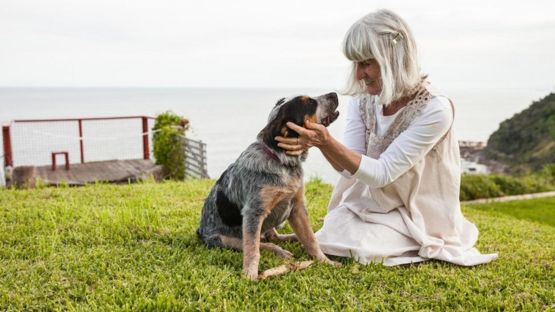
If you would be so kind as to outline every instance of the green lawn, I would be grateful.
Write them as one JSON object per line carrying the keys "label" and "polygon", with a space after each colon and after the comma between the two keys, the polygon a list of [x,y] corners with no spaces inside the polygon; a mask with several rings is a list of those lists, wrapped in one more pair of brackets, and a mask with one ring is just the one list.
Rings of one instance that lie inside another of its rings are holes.
{"label": "green lawn", "polygon": [[[386,267],[376,264],[365,266],[343,258],[343,267],[337,268],[316,264],[305,270],[258,282],[251,282],[241,278],[242,255],[228,250],[206,249],[198,240],[195,233],[202,203],[214,181],[190,181],[182,183],[119,185],[94,185],[78,188],[41,188],[33,190],[0,190],[0,310],[210,310],[353,310],[528,310],[532,311],[555,310],[555,198],[462,207],[465,214],[481,231],[477,247],[484,253],[499,252],[499,259],[489,264],[468,268],[437,261],[398,267]],[[313,182],[308,185],[306,195],[314,228],[321,227],[331,186]],[[282,264],[283,260],[263,251],[260,269],[264,270]],[[282,244],[294,253],[297,259],[308,259],[297,243]]]}

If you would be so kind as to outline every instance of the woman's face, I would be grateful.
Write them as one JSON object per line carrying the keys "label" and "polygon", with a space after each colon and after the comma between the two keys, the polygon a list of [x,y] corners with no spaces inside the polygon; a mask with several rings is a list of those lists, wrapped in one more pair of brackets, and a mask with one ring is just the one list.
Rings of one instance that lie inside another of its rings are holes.
{"label": "woman's face", "polygon": [[378,62],[374,59],[370,59],[365,61],[357,63],[356,78],[358,80],[363,80],[367,88],[368,93],[372,95],[377,95],[381,93],[382,84],[381,79],[380,72],[380,68]]}

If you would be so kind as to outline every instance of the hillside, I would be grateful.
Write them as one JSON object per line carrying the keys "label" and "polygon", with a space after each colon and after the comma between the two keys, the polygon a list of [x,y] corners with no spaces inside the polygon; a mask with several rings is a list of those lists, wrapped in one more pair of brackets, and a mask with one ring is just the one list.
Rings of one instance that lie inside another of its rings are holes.
{"label": "hillside", "polygon": [[501,162],[509,166],[512,172],[516,172],[535,171],[540,169],[546,164],[555,163],[555,93],[552,93],[542,99],[533,103],[530,107],[508,119],[501,123],[499,129],[494,132],[488,140],[485,155],[489,159]]}

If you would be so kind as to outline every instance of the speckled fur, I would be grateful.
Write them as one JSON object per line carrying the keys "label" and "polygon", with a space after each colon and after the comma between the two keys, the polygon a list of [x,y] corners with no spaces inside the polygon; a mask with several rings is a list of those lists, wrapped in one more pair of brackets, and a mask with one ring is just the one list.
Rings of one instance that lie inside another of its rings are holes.
{"label": "speckled fur", "polygon": [[[320,123],[334,114],[336,119],[337,96],[333,92],[314,99],[300,95],[288,100],[283,99],[278,102],[270,114],[268,124],[258,135],[256,140],[224,172],[213,187],[205,201],[201,217],[200,226],[197,232],[202,241],[209,247],[225,247],[239,250],[237,243],[227,244],[221,240],[223,236],[232,238],[243,239],[244,233],[251,233],[259,238],[288,219],[293,209],[300,207],[305,211],[303,193],[303,172],[301,164],[306,158],[306,152],[299,156],[289,156],[278,146],[273,137],[280,135],[294,137],[298,135],[293,131],[284,131],[286,122],[291,121],[302,126],[306,117],[312,117]],[[258,258],[254,264],[258,267]]]}

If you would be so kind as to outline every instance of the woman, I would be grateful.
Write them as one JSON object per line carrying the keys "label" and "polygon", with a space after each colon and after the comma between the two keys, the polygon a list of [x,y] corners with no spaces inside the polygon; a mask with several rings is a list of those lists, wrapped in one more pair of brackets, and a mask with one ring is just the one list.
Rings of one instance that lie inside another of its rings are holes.
{"label": "woman", "polygon": [[328,161],[342,176],[334,189],[323,227],[315,234],[324,253],[346,257],[352,257],[362,263],[381,261],[388,266],[437,259],[468,266],[488,262],[497,258],[497,254],[482,255],[474,247],[478,234],[477,228],[462,216],[459,199],[460,177],[460,157],[458,143],[453,133],[454,108],[447,98],[431,94],[418,65],[415,41],[406,23],[396,14],[387,10],[381,10],[365,16],[350,27],[344,39],[343,50],[346,57],[354,63],[347,93],[355,96],[349,105],[343,145],[330,135],[325,127],[307,121],[304,128],[291,123],[287,126],[299,134],[299,139],[276,137],[288,154],[295,155],[312,146],[319,148]]}

